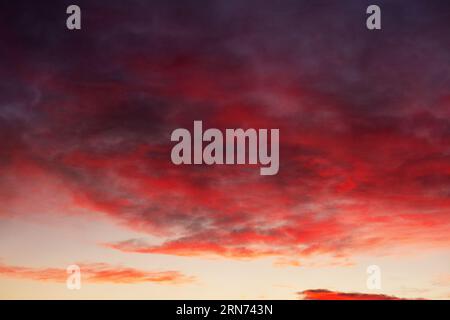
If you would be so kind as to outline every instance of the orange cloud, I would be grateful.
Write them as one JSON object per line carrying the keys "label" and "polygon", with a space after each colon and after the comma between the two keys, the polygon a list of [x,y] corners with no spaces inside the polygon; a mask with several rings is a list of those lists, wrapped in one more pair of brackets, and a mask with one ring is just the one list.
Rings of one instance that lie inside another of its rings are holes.
{"label": "orange cloud", "polygon": [[[185,275],[177,271],[146,271],[128,267],[114,266],[104,263],[92,263],[88,264],[77,264],[80,268],[81,276],[83,280],[92,283],[104,283],[127,284],[150,282],[154,283],[169,284],[179,284],[191,282],[195,279]],[[65,269],[59,268],[34,268],[18,266],[11,266],[0,263],[0,276],[11,278],[25,279],[37,281],[63,282],[67,280],[68,275]]]}

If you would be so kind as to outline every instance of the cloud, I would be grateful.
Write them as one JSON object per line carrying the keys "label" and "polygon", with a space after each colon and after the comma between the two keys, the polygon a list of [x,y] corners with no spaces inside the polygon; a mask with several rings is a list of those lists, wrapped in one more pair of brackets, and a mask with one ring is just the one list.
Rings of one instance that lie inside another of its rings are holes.
{"label": "cloud", "polygon": [[381,294],[352,293],[341,292],[337,291],[332,291],[324,289],[312,289],[310,290],[306,290],[298,293],[300,299],[305,300],[406,300],[401,298],[393,296]]}
{"label": "cloud", "polygon": [[[9,34],[3,40],[9,50],[1,54],[6,66],[0,101],[0,171],[0,215],[24,216],[37,211],[76,214],[74,208],[105,216],[124,227],[161,238],[159,243],[137,243],[131,238],[108,246],[122,251],[193,256],[216,255],[229,258],[286,257],[294,259],[326,254],[343,259],[359,254],[393,254],[440,249],[449,247],[450,115],[448,47],[447,4],[426,5],[417,0],[406,6],[384,4],[412,21],[411,25],[396,23],[390,32],[367,37],[367,29],[354,27],[364,11],[355,3],[343,11],[335,3],[319,10],[317,6],[294,1],[285,4],[231,1],[226,4],[215,0],[200,8],[187,4],[171,5],[155,1],[142,11],[143,1],[132,1],[123,15],[123,4],[112,0],[107,8],[83,1],[78,4],[89,12],[84,21],[87,32],[75,34],[55,26],[64,5],[12,5],[1,11]],[[203,120],[204,126],[221,128],[280,128],[280,174],[262,178],[253,166],[174,166],[170,160],[170,132],[179,127],[191,128],[193,120]]]}
{"label": "cloud", "polygon": [[[182,284],[194,281],[193,277],[187,276],[177,271],[146,271],[129,267],[113,266],[106,263],[96,263],[84,264],[79,264],[82,280],[91,283],[104,283],[125,284],[144,283],[148,282],[152,283],[169,284]],[[0,277],[23,279],[38,281],[65,282],[68,277],[66,270],[61,268],[35,268],[19,266],[13,266],[0,264]]]}

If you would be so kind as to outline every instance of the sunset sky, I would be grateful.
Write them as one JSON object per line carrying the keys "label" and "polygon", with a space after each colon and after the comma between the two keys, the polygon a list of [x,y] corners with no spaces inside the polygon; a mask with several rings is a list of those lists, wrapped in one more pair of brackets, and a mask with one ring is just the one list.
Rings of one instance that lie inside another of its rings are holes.
{"label": "sunset sky", "polygon": [[[382,11],[382,30],[371,31],[366,28],[366,7],[374,2],[365,0],[267,1],[245,0],[175,1],[133,0],[113,1],[16,1],[0,3],[0,299],[386,299],[403,298],[450,299],[450,2],[446,0],[376,1]],[[194,120],[202,120],[205,128],[280,129],[280,165],[278,175],[260,176],[259,165],[174,165],[170,160],[172,131],[180,127],[192,130]],[[66,29],[66,7],[72,3],[81,6],[82,30]],[[66,289],[67,266],[75,264],[81,267],[82,289]],[[382,289],[368,289],[366,268],[376,264],[381,269]]]}

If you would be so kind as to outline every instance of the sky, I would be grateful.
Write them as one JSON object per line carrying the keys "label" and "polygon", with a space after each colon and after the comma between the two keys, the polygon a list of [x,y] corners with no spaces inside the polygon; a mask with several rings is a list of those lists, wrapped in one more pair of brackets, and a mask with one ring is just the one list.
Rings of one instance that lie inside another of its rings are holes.
{"label": "sky", "polygon": [[[373,2],[364,0],[202,1],[17,1],[1,2],[0,8],[0,299],[450,299],[450,3],[442,0],[380,1],[382,30],[366,29],[366,8]],[[255,165],[174,165],[171,160],[171,134],[177,127],[192,130],[194,120],[202,120],[204,128],[280,129],[280,166],[277,175],[261,176]],[[81,7],[81,30],[66,29],[66,7],[73,3]],[[66,267],[75,264],[81,268],[81,290],[68,290]],[[377,265],[382,279],[380,289],[367,288],[368,266]]]}

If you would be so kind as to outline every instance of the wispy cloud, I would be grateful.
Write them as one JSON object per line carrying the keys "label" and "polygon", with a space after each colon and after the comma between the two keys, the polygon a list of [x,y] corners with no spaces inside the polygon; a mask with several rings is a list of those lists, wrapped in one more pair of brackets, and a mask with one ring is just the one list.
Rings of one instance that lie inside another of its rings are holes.
{"label": "wispy cloud", "polygon": [[[129,267],[115,266],[104,263],[92,263],[88,264],[79,264],[81,275],[83,280],[92,283],[104,283],[127,284],[150,282],[154,283],[169,284],[179,284],[188,283],[194,281],[193,277],[187,276],[177,271],[147,271]],[[68,275],[65,269],[59,268],[37,268],[0,264],[0,276],[8,278],[28,279],[29,280],[40,281],[63,282],[67,280]]]}

